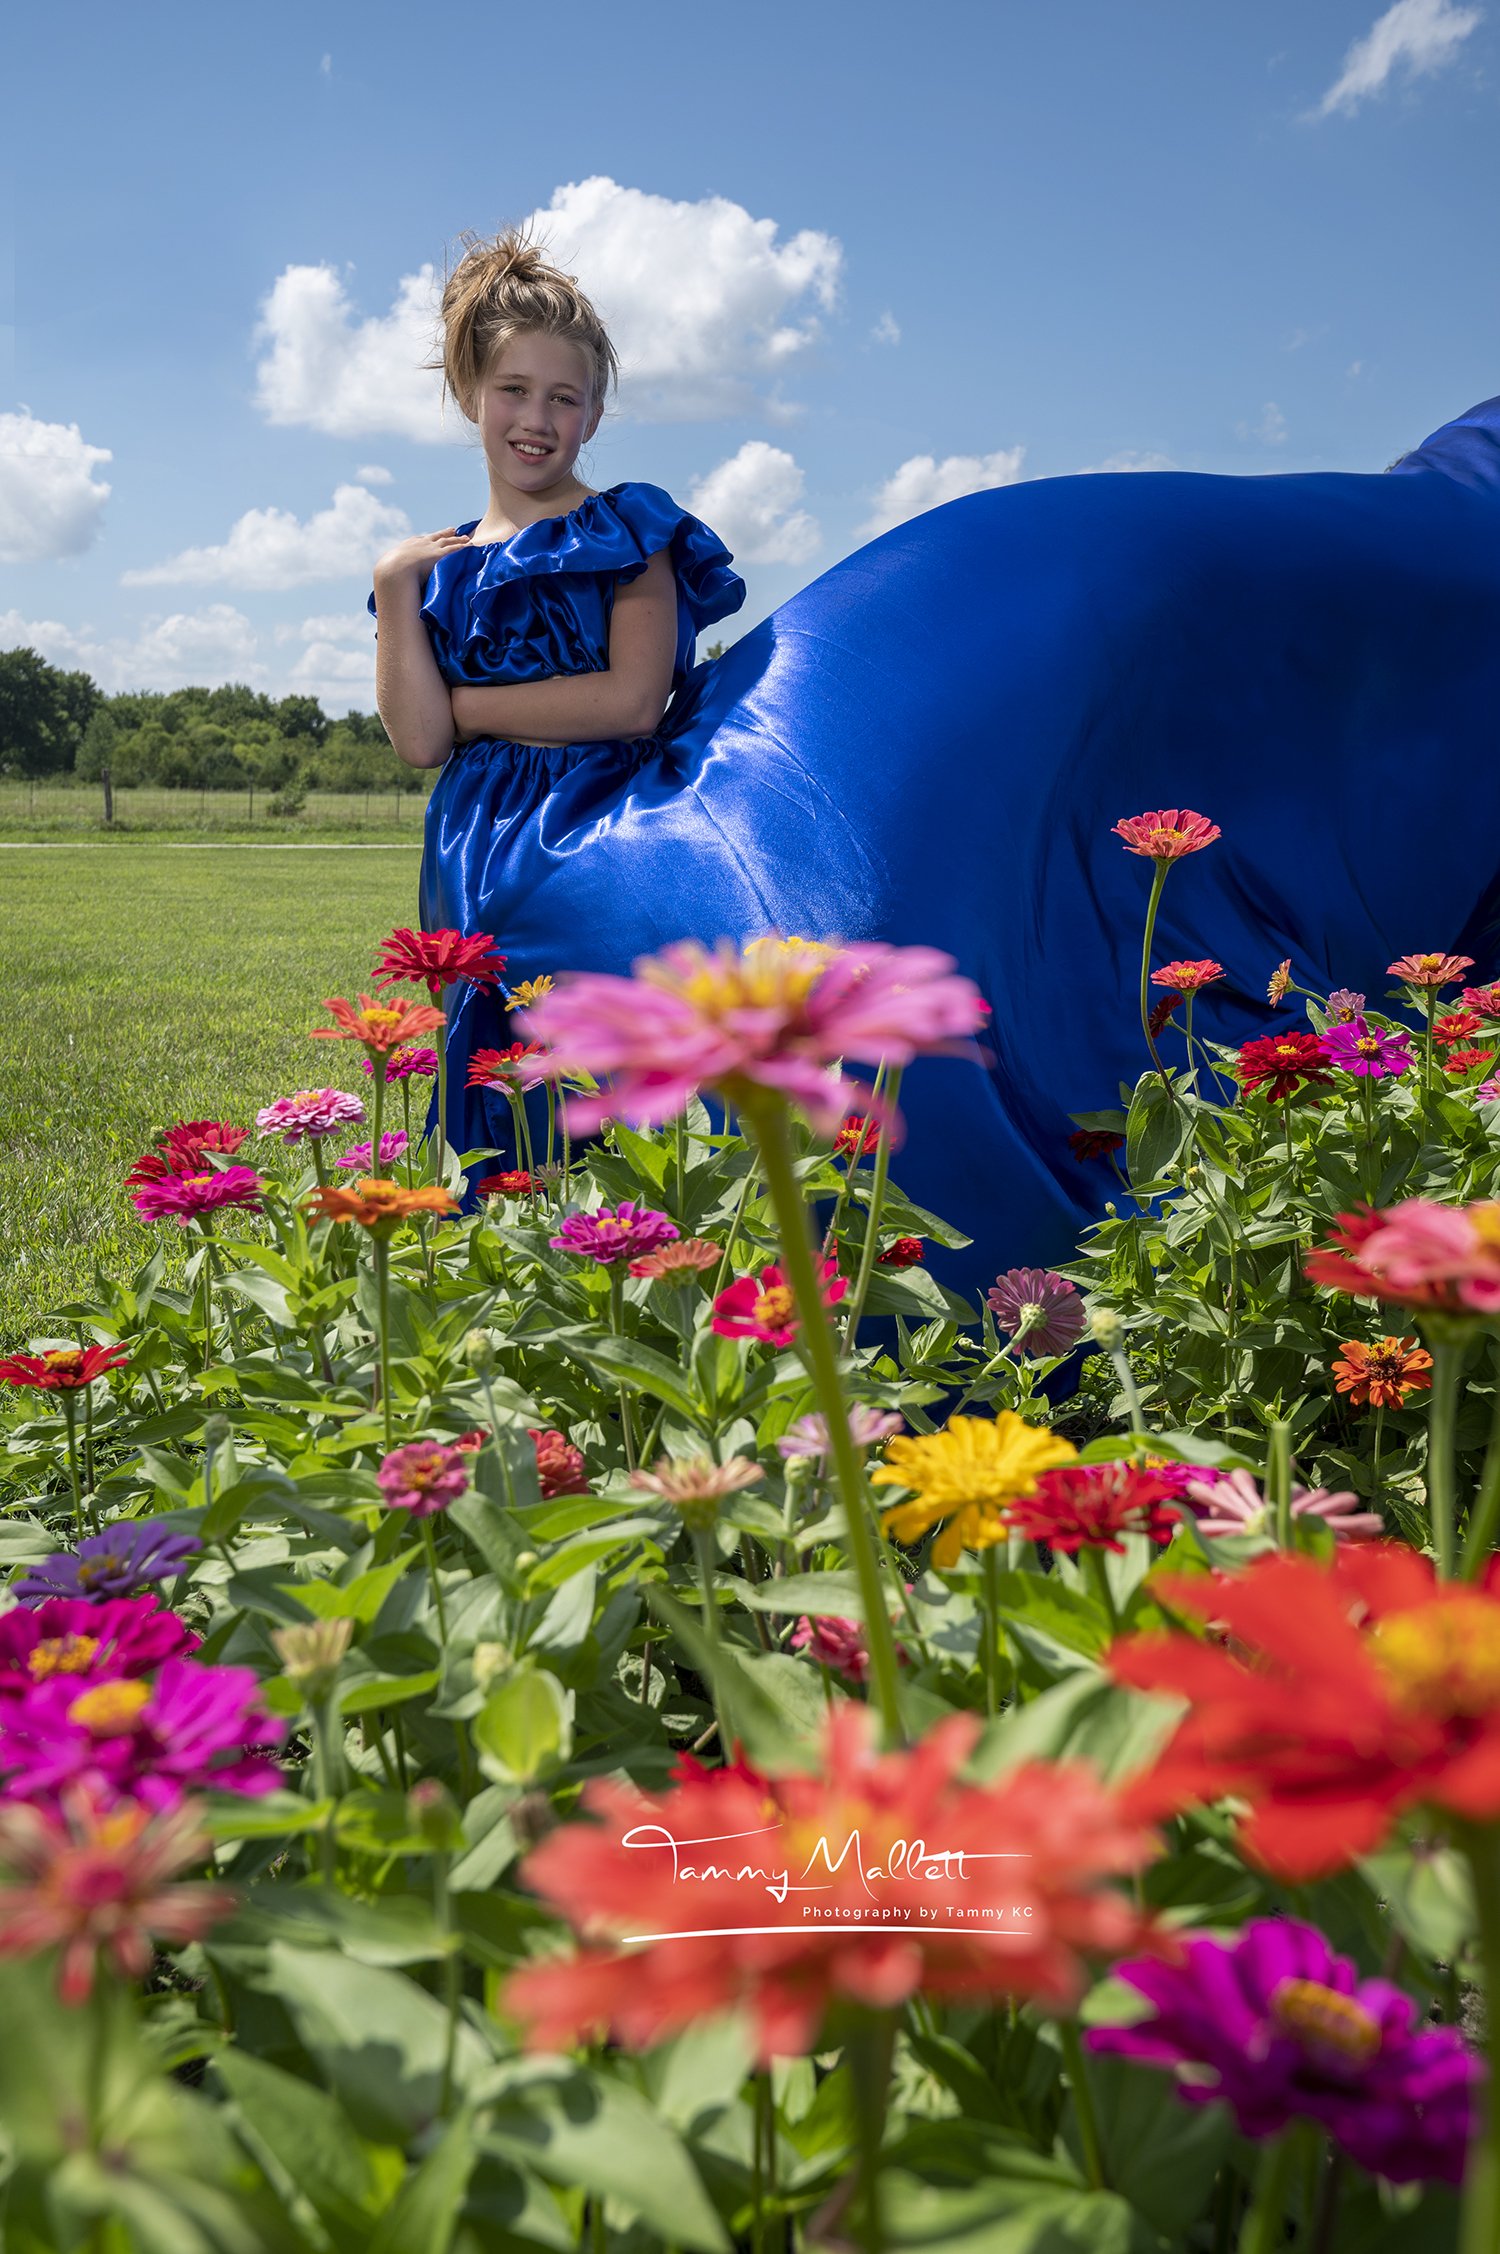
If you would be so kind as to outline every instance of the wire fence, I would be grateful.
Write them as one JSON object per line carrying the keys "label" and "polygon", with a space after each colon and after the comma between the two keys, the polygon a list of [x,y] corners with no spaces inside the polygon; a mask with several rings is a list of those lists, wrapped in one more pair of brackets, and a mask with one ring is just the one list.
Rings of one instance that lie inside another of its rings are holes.
{"label": "wire fence", "polygon": [[[222,790],[166,789],[150,785],[113,789],[113,829],[135,833],[157,830],[217,832],[253,830],[293,838],[305,832],[362,830],[415,837],[420,834],[429,786],[425,783],[415,789],[373,789],[361,792],[310,791],[287,798],[258,786]],[[0,779],[0,830],[41,832],[102,831],[105,827],[105,804],[101,786],[62,785],[16,778]]]}

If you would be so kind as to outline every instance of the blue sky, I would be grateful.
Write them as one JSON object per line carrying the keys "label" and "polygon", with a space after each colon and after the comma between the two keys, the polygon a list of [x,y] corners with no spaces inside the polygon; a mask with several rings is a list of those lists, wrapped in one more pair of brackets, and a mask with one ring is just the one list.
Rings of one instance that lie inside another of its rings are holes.
{"label": "blue sky", "polygon": [[751,591],[738,633],[883,525],[977,485],[1119,465],[1234,473],[1374,469],[1500,384],[1500,302],[1492,243],[1500,186],[1500,9],[1454,0],[989,0],[984,4],[761,0],[752,11],[641,3],[419,12],[408,4],[103,7],[26,11],[7,39],[15,285],[13,349],[0,364],[0,648],[26,643],[114,689],[233,679],[373,710],[370,564],[396,537],[480,515],[488,481],[471,433],[417,363],[431,350],[433,290],[460,237],[534,214],[611,320],[631,381],[579,468],[592,485],[647,478],[705,514],[735,549]]}

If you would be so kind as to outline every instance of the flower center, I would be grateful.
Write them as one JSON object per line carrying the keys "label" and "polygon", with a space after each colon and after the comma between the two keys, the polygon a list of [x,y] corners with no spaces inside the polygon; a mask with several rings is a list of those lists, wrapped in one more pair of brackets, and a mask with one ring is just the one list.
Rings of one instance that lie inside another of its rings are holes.
{"label": "flower center", "polygon": [[207,1187],[214,1179],[213,1174],[199,1174],[185,1177],[185,1187]]}
{"label": "flower center", "polygon": [[400,1009],[388,1007],[377,1007],[364,1010],[359,1013],[361,1020],[373,1038],[379,1042],[387,1040],[401,1020],[403,1013]]}
{"label": "flower center", "polygon": [[1500,1612],[1476,1592],[1465,1590],[1446,1595],[1428,1604],[1393,1615],[1377,1624],[1369,1645],[1399,1702],[1409,1710],[1441,1719],[1471,1718],[1486,1714],[1500,1704]]}
{"label": "flower center", "polygon": [[1153,852],[1160,854],[1171,854],[1174,848],[1185,840],[1187,833],[1179,828],[1156,827],[1147,833],[1148,841]]}
{"label": "flower center", "polygon": [[1500,1202],[1485,1200],[1472,1203],[1465,1209],[1467,1218],[1475,1233],[1483,1244],[1492,1248],[1500,1248]]}
{"label": "flower center", "polygon": [[1357,1054],[1364,1057],[1378,1058],[1380,1054],[1380,1042],[1375,1036],[1367,1035],[1356,1039],[1354,1046]]}
{"label": "flower center", "polygon": [[86,1672],[99,1648],[99,1639],[92,1636],[70,1633],[59,1637],[42,1639],[32,1649],[27,1660],[28,1673],[36,1680],[44,1679],[59,1673],[78,1674]]}
{"label": "flower center", "polygon": [[790,1287],[783,1285],[769,1288],[761,1293],[754,1302],[753,1313],[756,1321],[768,1328],[785,1328],[793,1321],[795,1312],[795,1296]]}
{"label": "flower center", "polygon": [[1296,1045],[1290,1042],[1278,1042],[1276,1046],[1276,1054],[1282,1058],[1294,1060],[1298,1057],[1298,1051]]}
{"label": "flower center", "polygon": [[1373,2016],[1351,1998],[1314,1980],[1288,1979],[1278,1984],[1270,1999],[1270,2017],[1279,2031],[1294,2038],[1313,2054],[1329,2054],[1342,2063],[1361,2069],[1370,2063],[1381,2047],[1381,2029]]}
{"label": "flower center", "polygon": [[73,1348],[49,1350],[41,1358],[48,1370],[60,1375],[73,1376],[81,1374],[84,1362],[83,1350]]}
{"label": "flower center", "polygon": [[430,1454],[410,1459],[406,1467],[405,1476],[411,1486],[420,1491],[424,1491],[442,1477],[446,1469],[445,1455],[441,1452],[435,1451]]}
{"label": "flower center", "polygon": [[130,1570],[130,1561],[119,1553],[104,1552],[78,1561],[78,1582],[81,1589],[89,1589]]}
{"label": "flower center", "polygon": [[67,1708],[67,1718],[96,1737],[122,1736],[134,1730],[151,1695],[148,1685],[134,1681],[109,1681],[82,1693]]}

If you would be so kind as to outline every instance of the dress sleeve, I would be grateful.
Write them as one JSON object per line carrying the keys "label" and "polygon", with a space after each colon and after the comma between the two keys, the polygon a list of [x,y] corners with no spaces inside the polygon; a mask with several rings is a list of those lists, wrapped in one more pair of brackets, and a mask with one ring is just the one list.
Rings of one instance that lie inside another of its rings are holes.
{"label": "dress sleeve", "polygon": [[661,487],[632,482],[607,499],[635,554],[616,569],[617,582],[624,584],[638,577],[653,554],[668,548],[678,584],[696,633],[741,608],[747,595],[744,581],[730,568],[732,553],[706,524],[678,506]]}

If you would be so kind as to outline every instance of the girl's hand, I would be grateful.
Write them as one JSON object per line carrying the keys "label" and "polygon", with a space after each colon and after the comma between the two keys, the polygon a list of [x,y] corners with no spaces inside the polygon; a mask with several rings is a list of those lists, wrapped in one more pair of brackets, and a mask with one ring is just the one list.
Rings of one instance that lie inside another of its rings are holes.
{"label": "girl's hand", "polygon": [[406,580],[413,580],[420,586],[424,583],[439,558],[459,547],[470,544],[469,536],[449,527],[440,531],[412,536],[389,549],[376,561],[373,574],[375,591],[396,586]]}

